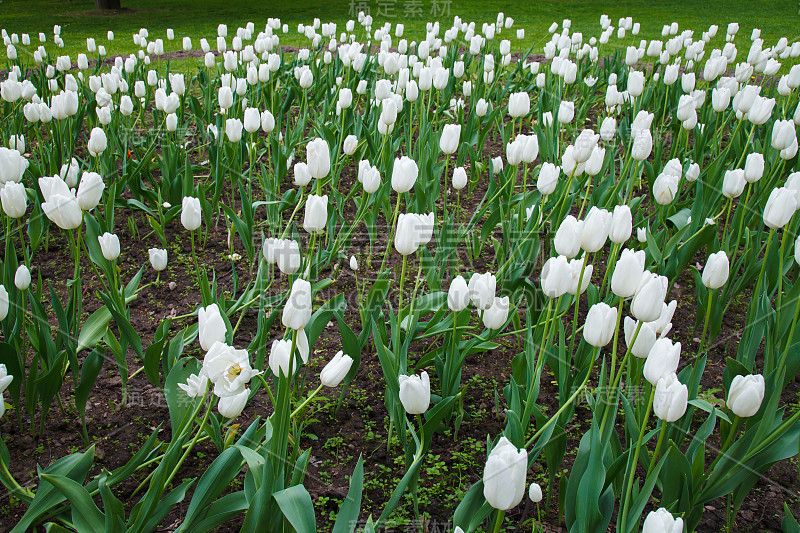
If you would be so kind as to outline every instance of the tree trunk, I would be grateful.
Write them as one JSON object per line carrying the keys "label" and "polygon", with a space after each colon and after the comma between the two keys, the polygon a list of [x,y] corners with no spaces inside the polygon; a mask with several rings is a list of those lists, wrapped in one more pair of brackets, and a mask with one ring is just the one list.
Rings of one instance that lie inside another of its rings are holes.
{"label": "tree trunk", "polygon": [[120,9],[120,0],[95,0],[95,5],[96,9],[101,10]]}

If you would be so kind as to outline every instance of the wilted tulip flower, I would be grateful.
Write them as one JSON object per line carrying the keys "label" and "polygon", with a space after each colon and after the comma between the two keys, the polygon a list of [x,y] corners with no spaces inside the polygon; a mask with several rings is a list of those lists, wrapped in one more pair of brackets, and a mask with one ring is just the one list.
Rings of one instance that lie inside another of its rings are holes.
{"label": "wilted tulip flower", "polygon": [[224,343],[226,339],[227,327],[216,303],[212,304],[204,308],[200,307],[198,310],[198,339],[203,350],[208,351],[216,342]]}
{"label": "wilted tulip flower", "polygon": [[94,208],[100,202],[105,185],[100,175],[95,172],[83,172],[77,192],[77,200],[80,207],[83,211],[88,211]]}
{"label": "wilted tulip flower", "polygon": [[463,277],[458,275],[451,281],[448,293],[448,306],[452,312],[458,312],[464,309],[469,305],[470,299],[470,292],[467,283]]}
{"label": "wilted tulip flower", "polygon": [[762,375],[759,374],[755,375],[736,375],[731,383],[726,404],[729,409],[737,416],[742,417],[750,417],[756,414],[759,410],[765,394],[765,382]]}
{"label": "wilted tulip flower", "polygon": [[290,294],[284,306],[282,317],[283,326],[296,330],[304,328],[308,323],[311,317],[312,309],[312,303],[311,284],[307,281],[301,278],[297,278],[293,283]]}
{"label": "wilted tulip flower", "polygon": [[164,270],[167,265],[167,250],[163,249],[150,248],[148,251],[149,255],[150,262],[153,269],[159,272]]}
{"label": "wilted tulip flower", "polygon": [[669,339],[664,337],[656,340],[647,356],[643,370],[643,375],[648,382],[655,386],[660,378],[676,372],[679,364],[681,349],[681,343],[674,343]]}
{"label": "wilted tulip flower", "polygon": [[569,259],[577,255],[581,248],[582,235],[584,228],[584,221],[578,221],[573,215],[568,215],[562,222],[555,234],[554,239],[554,246],[557,253],[564,256]]}
{"label": "wilted tulip flower", "polygon": [[391,179],[391,186],[394,191],[398,193],[407,192],[413,188],[418,176],[419,170],[416,162],[407,156],[395,159]]}
{"label": "wilted tulip flower", "polygon": [[636,251],[626,248],[622,252],[620,257],[616,264],[611,280],[611,289],[614,294],[622,298],[628,298],[635,294],[645,268],[646,255],[644,251]]}
{"label": "wilted tulip flower", "polygon": [[317,233],[324,230],[327,220],[327,212],[328,196],[309,195],[305,207],[305,215],[303,224],[303,228],[309,233]]}
{"label": "wilted tulip flower", "polygon": [[307,161],[309,172],[314,179],[321,179],[328,175],[331,167],[330,150],[326,141],[320,138],[316,138],[308,143],[307,148]]}
{"label": "wilted tulip flower", "polygon": [[553,299],[557,298],[567,293],[571,286],[572,281],[571,270],[567,259],[564,255],[560,255],[546,260],[541,273],[541,284],[542,290],[547,297]]}
{"label": "wilted tulip flower", "polygon": [[[4,320],[8,314],[9,304],[9,297],[7,291],[3,285],[0,285],[0,321]],[[4,365],[2,365],[4,370]]]}
{"label": "wilted tulip flower", "polygon": [[442,153],[449,155],[455,153],[459,145],[461,132],[461,124],[449,124],[444,126],[440,139],[439,146]]}
{"label": "wilted tulip flower", "polygon": [[245,407],[249,397],[250,389],[245,388],[237,394],[220,398],[217,407],[218,412],[224,417],[230,419],[238,417],[242,412]]}
{"label": "wilted tulip flower", "polygon": [[194,231],[200,227],[202,220],[200,202],[198,198],[192,197],[184,197],[182,201],[181,222],[185,229],[189,231]]}
{"label": "wilted tulip flower", "polygon": [[45,201],[40,205],[48,218],[62,229],[69,230],[78,228],[81,224],[83,215],[75,194],[68,187],[66,183],[57,176],[50,177],[46,176],[39,178],[38,183]]}
{"label": "wilted tulip flower", "polygon": [[683,533],[683,522],[682,518],[675,518],[664,508],[660,508],[656,511],[650,512],[644,521],[642,533]]}
{"label": "wilted tulip flower", "polygon": [[754,183],[760,180],[763,175],[765,164],[763,154],[756,152],[749,154],[745,160],[744,175],[745,182]]}
{"label": "wilted tulip flower", "polygon": [[657,382],[654,396],[653,409],[657,417],[665,422],[674,422],[682,417],[686,412],[688,401],[688,387],[680,382],[674,372],[670,374],[662,377]]}
{"label": "wilted tulip flower", "polygon": [[413,376],[401,375],[398,377],[399,385],[399,398],[406,412],[411,415],[418,414],[422,414],[426,412],[430,403],[430,381],[427,372],[423,371],[420,376]]}
{"label": "wilted tulip flower", "polygon": [[710,290],[721,288],[727,281],[729,276],[729,260],[724,250],[710,255],[704,268],[702,274],[702,283]]}
{"label": "wilted tulip flower", "polygon": [[120,243],[117,235],[106,232],[102,235],[98,236],[98,240],[102,254],[107,261],[114,261],[120,254]]}
{"label": "wilted tulip flower", "polygon": [[320,381],[322,385],[333,388],[339,385],[349,372],[353,362],[353,360],[349,355],[345,355],[340,349],[327,365],[323,369],[320,373]]}
{"label": "wilted tulip flower", "polygon": [[505,437],[501,437],[489,455],[484,469],[483,478],[484,488],[483,492],[486,500],[494,509],[507,510],[513,508],[521,502],[525,492],[527,465],[527,452],[524,448],[519,450]]}
{"label": "wilted tulip flower", "polygon": [[492,306],[481,314],[483,323],[486,328],[496,330],[502,327],[507,322],[509,311],[509,297],[495,297]]}
{"label": "wilted tulip flower", "polygon": [[668,279],[664,276],[660,276],[646,272],[642,276],[639,285],[631,303],[631,312],[637,319],[643,322],[652,322],[659,318],[668,288]]}
{"label": "wilted tulip flower", "polygon": [[722,190],[723,196],[730,199],[740,196],[744,189],[746,183],[743,169],[725,170]]}
{"label": "wilted tulip flower", "polygon": [[547,196],[553,193],[558,183],[558,179],[560,172],[560,167],[557,166],[551,163],[546,162],[543,163],[538,176],[536,186],[539,191],[543,196]]}
{"label": "wilted tulip flower", "polygon": [[24,185],[20,183],[9,181],[0,189],[0,203],[3,213],[13,219],[21,218],[25,213],[27,208],[27,193]]}
{"label": "wilted tulip flower", "polygon": [[612,213],[604,209],[593,206],[587,215],[584,221],[580,237],[580,247],[588,253],[593,253],[599,251],[605,244],[611,228],[612,218]]}
{"label": "wilted tulip flower", "polygon": [[96,157],[102,154],[107,147],[107,138],[105,132],[100,128],[96,127],[91,130],[89,141],[88,140],[87,149],[92,156]]}
{"label": "wilted tulip flower", "polygon": [[30,285],[31,281],[31,275],[29,269],[23,264],[18,267],[15,273],[14,279],[14,283],[17,289],[23,291],[27,289]]}
{"label": "wilted tulip flower", "polygon": [[508,112],[510,117],[515,118],[526,116],[530,111],[530,98],[528,92],[517,92],[511,94],[509,98],[509,103]]}
{"label": "wilted tulip flower", "polygon": [[618,310],[602,302],[592,305],[587,314],[583,331],[583,336],[587,343],[598,348],[605,346],[611,341],[616,327]]}
{"label": "wilted tulip flower", "polygon": [[468,290],[470,298],[477,309],[481,310],[485,310],[489,308],[494,304],[496,288],[496,277],[492,274],[487,272],[483,274],[474,273],[471,277],[468,286]]}
{"label": "wilted tulip flower", "polygon": [[768,199],[764,211],[763,217],[765,225],[773,229],[783,228],[791,219],[797,209],[797,203],[795,191],[785,187],[773,189]]}

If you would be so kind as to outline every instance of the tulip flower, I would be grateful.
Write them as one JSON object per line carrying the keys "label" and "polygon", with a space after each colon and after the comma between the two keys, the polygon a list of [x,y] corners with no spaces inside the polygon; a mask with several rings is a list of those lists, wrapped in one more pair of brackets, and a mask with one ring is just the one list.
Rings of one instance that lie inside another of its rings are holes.
{"label": "tulip flower", "polygon": [[[582,294],[588,287],[593,271],[593,265],[584,265],[586,258],[585,256],[580,259],[576,259],[570,260],[569,264],[570,286],[568,290],[569,294],[574,295]],[[580,281],[580,291],[578,286]]]}
{"label": "tulip flower", "polygon": [[209,381],[207,376],[202,371],[196,375],[194,374],[190,375],[186,383],[179,383],[178,386],[180,388],[186,393],[189,398],[202,397],[207,390]]}
{"label": "tulip flower", "polygon": [[242,391],[235,395],[222,397],[219,401],[217,407],[218,412],[224,417],[230,419],[238,417],[241,413],[246,405],[247,401],[249,397],[250,389],[244,388]]}
{"label": "tulip flower", "polygon": [[755,152],[748,155],[745,162],[744,173],[745,182],[754,183],[760,180],[763,175],[765,163],[763,154]]}
{"label": "tulip flower", "polygon": [[91,130],[89,141],[88,140],[87,149],[92,156],[96,157],[102,154],[105,150],[107,146],[107,140],[105,132],[100,128],[96,127]]}
{"label": "tulip flower", "polygon": [[740,196],[744,189],[746,183],[743,169],[726,170],[723,179],[722,195],[730,199]]}
{"label": "tulip flower", "polygon": [[420,376],[414,376],[400,375],[398,379],[399,383],[399,398],[405,410],[409,415],[426,413],[430,403],[430,381],[427,372],[423,371]]}
{"label": "tulip flower", "polygon": [[574,143],[573,157],[578,164],[587,162],[590,157],[599,140],[600,136],[589,129],[583,129]]}
{"label": "tulip flower", "polygon": [[608,238],[613,216],[609,211],[593,206],[585,218],[580,238],[580,247],[588,253],[593,253],[599,251],[605,244]]}
{"label": "tulip flower", "polygon": [[79,207],[84,211],[88,211],[94,208],[100,202],[105,185],[100,175],[95,172],[83,172],[77,192],[77,199]]}
{"label": "tulip flower", "polygon": [[686,178],[688,182],[692,182],[696,181],[699,177],[700,173],[700,168],[698,163],[692,163],[688,168],[686,172]]}
{"label": "tulip flower", "polygon": [[584,326],[583,333],[584,338],[588,344],[598,348],[605,346],[610,342],[614,334],[616,327],[618,310],[601,302],[592,306],[587,314]]}
{"label": "tulip flower", "polygon": [[349,265],[350,267],[354,272],[358,270],[358,263],[356,257],[352,255],[349,260]]}
{"label": "tulip flower", "polygon": [[547,196],[553,193],[558,183],[558,179],[560,172],[560,167],[557,166],[551,163],[546,162],[543,163],[538,176],[536,186],[539,191],[543,196]]}
{"label": "tulip flower", "polygon": [[783,150],[790,147],[795,140],[797,139],[795,130],[795,126],[792,120],[777,120],[773,125],[771,141],[772,147],[777,150]]}
{"label": "tulip flower", "polygon": [[617,244],[621,244],[629,240],[632,234],[632,214],[629,206],[625,205],[619,205],[614,208],[612,216],[609,237],[611,241]]}
{"label": "tulip flower", "polygon": [[683,533],[683,522],[682,518],[675,518],[664,508],[660,508],[656,511],[650,512],[646,518],[643,525],[642,533]]}
{"label": "tulip flower", "polygon": [[506,323],[509,312],[509,297],[495,297],[492,306],[482,313],[482,317],[483,323],[486,328],[496,330],[501,328]]}
{"label": "tulip flower", "polygon": [[468,290],[470,298],[477,309],[482,310],[487,310],[494,304],[496,288],[496,279],[494,275],[488,272],[483,274],[474,273],[469,281]]}
{"label": "tulip flower", "polygon": [[509,98],[508,112],[510,117],[515,118],[526,116],[530,111],[530,98],[528,92],[517,92],[511,94]]}
{"label": "tulip flower", "polygon": [[574,106],[574,102],[568,101],[561,101],[559,105],[558,113],[557,118],[560,124],[566,124],[572,122],[575,113]]}
{"label": "tulip flower", "polygon": [[680,177],[675,175],[662,172],[656,179],[653,184],[653,195],[656,201],[660,205],[668,205],[673,201],[677,193]]}
{"label": "tulip flower", "polygon": [[447,300],[449,309],[454,312],[458,312],[464,310],[469,305],[470,299],[470,292],[467,283],[463,277],[458,274],[451,282],[448,292]]}
{"label": "tulip flower", "polygon": [[538,483],[531,483],[528,493],[529,498],[533,503],[537,503],[541,502],[543,498],[542,489]]}
{"label": "tulip flower", "polygon": [[605,141],[611,141],[614,137],[616,132],[617,126],[616,119],[613,117],[606,117],[603,121],[599,130],[601,138]]}
{"label": "tulip flower", "polygon": [[354,135],[348,135],[345,139],[343,143],[343,153],[349,156],[353,155],[358,145],[358,138]]}
{"label": "tulip flower", "polygon": [[298,162],[294,164],[294,176],[293,181],[294,185],[301,187],[308,185],[311,180],[311,176],[308,170],[308,165],[304,162]]}
{"label": "tulip flower", "polygon": [[739,375],[735,376],[730,386],[726,405],[736,416],[743,417],[750,417],[755,415],[759,410],[764,398],[765,392],[765,382],[762,375]]}
{"label": "tulip flower", "polygon": [[305,208],[305,215],[303,224],[303,228],[309,233],[318,233],[324,230],[327,220],[327,213],[328,195],[321,196],[313,195],[309,195]]}
{"label": "tulip flower", "polygon": [[261,113],[261,127],[264,132],[269,134],[274,130],[275,126],[275,122],[274,115],[268,110],[266,110]]}
{"label": "tulip flower", "polygon": [[224,343],[226,339],[227,331],[226,325],[217,304],[212,304],[204,308],[200,307],[198,310],[198,337],[201,347],[204,351],[208,351],[216,342]]}
{"label": "tulip flower", "polygon": [[52,177],[39,177],[38,183],[45,201],[40,205],[48,218],[62,229],[69,230],[78,228],[81,224],[83,215],[74,192],[70,190],[65,182],[56,176]]}
{"label": "tulip flower", "polygon": [[3,285],[0,285],[0,321],[4,320],[8,314],[9,306],[9,297],[7,291]]}
{"label": "tulip flower", "polygon": [[568,292],[570,288],[572,280],[571,271],[567,258],[563,254],[556,257],[552,257],[546,261],[542,269],[541,276],[541,284],[542,290],[547,297],[553,299],[557,298]]}
{"label": "tulip flower", "polygon": [[330,150],[326,141],[320,138],[316,138],[308,143],[306,150],[307,152],[307,161],[309,172],[314,179],[321,179],[328,175],[331,167]]}
{"label": "tulip flower", "polygon": [[627,298],[633,296],[636,292],[639,282],[644,272],[646,256],[644,251],[636,251],[629,249],[624,249],[616,264],[611,281],[611,289],[614,294],[622,298]]}
{"label": "tulip flower", "polygon": [[653,409],[657,417],[665,422],[674,422],[682,417],[685,413],[687,408],[688,392],[687,386],[681,383],[674,372],[670,374],[662,377],[657,382],[654,396]]}
{"label": "tulip flower", "polygon": [[672,300],[669,304],[665,303],[663,304],[661,313],[659,317],[656,321],[650,323],[655,327],[656,333],[662,335],[666,335],[671,328],[671,322],[677,307],[677,300]]}
{"label": "tulip flower", "polygon": [[349,372],[353,362],[353,360],[350,356],[346,355],[340,349],[332,359],[323,369],[320,373],[320,380],[322,385],[333,388],[339,385]]}
{"label": "tulip flower", "polygon": [[300,268],[301,258],[299,249],[299,245],[296,241],[289,239],[276,239],[273,244],[273,251],[275,259],[279,269],[282,273],[290,275],[295,273]]}
{"label": "tulip flower", "polygon": [[637,319],[643,322],[652,322],[659,318],[669,285],[666,277],[645,272],[639,282],[639,285],[631,303],[631,312]]}
{"label": "tulip flower", "polygon": [[261,125],[261,114],[258,109],[254,108],[247,108],[244,113],[244,117],[243,126],[246,131],[251,134],[256,133],[259,129]]}
{"label": "tulip flower", "polygon": [[[13,376],[8,374],[7,368],[4,364],[0,364],[0,395],[2,395],[7,389],[13,380]],[[0,398],[0,403],[2,403],[2,398]],[[4,317],[0,317],[1,321]]]}
{"label": "tulip flower", "polygon": [[655,386],[660,379],[676,372],[679,364],[681,348],[681,343],[674,343],[669,339],[664,337],[656,340],[647,356],[643,370],[643,375],[648,382]]}
{"label": "tulip flower", "polygon": [[710,290],[721,288],[727,281],[729,276],[729,260],[724,250],[710,255],[704,268],[702,274],[702,283]]}
{"label": "tulip flower", "polygon": [[11,218],[17,219],[23,216],[27,209],[27,193],[24,185],[20,183],[10,181],[0,188],[0,204],[4,213]]}
{"label": "tulip flower", "polygon": [[[292,344],[290,340],[282,339],[273,340],[268,360],[268,364],[272,373],[277,377],[284,376],[289,377],[290,355]],[[292,368],[293,372],[297,372],[297,365],[292,362]],[[296,350],[299,347],[295,346]]]}
{"label": "tulip flower", "polygon": [[581,248],[582,235],[584,228],[584,221],[577,221],[574,216],[568,215],[562,222],[555,234],[553,244],[557,253],[564,256],[569,259],[577,255]]}
{"label": "tulip flower", "polygon": [[98,236],[98,240],[102,254],[107,261],[114,261],[120,254],[120,242],[117,235],[106,232],[102,235]]}
{"label": "tulip flower", "polygon": [[649,129],[645,129],[638,134],[634,136],[634,140],[631,153],[634,160],[641,162],[648,158],[652,152],[653,144],[652,134]]}
{"label": "tulip flower", "polygon": [[184,197],[182,201],[181,222],[185,229],[189,231],[193,231],[199,228],[202,221],[201,208],[199,199],[194,197]]}
{"label": "tulip flower", "polygon": [[311,283],[301,278],[297,278],[293,283],[289,296],[284,306],[282,317],[283,326],[296,330],[304,328],[308,323],[311,317],[312,307]]}
{"label": "tulip flower", "polygon": [[448,155],[455,153],[459,145],[461,132],[461,124],[449,124],[444,126],[444,128],[440,137],[439,147],[441,152]]}
{"label": "tulip flower", "polygon": [[463,189],[468,183],[468,178],[464,167],[458,167],[454,169],[452,179],[452,185],[454,189],[459,190]]}
{"label": "tulip flower", "polygon": [[768,199],[765,207],[763,217],[765,225],[773,229],[783,228],[791,219],[797,209],[796,193],[789,188],[781,187],[773,190]]}
{"label": "tulip flower", "polygon": [[213,392],[216,396],[223,398],[238,395],[243,391],[252,378],[262,373],[251,368],[247,350],[242,349],[238,350],[221,342],[215,342],[206,353],[203,360],[202,372],[206,375],[214,386]]}
{"label": "tulip flower", "polygon": [[401,255],[406,256],[416,252],[420,244],[420,236],[419,234],[421,222],[418,214],[411,213],[399,215],[394,241],[395,248]]}
{"label": "tulip flower", "polygon": [[163,271],[167,265],[167,250],[163,249],[150,248],[148,251],[151,265],[157,272]]}
{"label": "tulip flower", "polygon": [[416,162],[406,156],[397,159],[395,159],[391,179],[391,186],[394,191],[398,193],[407,192],[413,188],[418,176],[419,170]]}
{"label": "tulip flower", "polygon": [[483,476],[484,488],[483,492],[486,500],[493,508],[504,511],[512,508],[519,504],[524,496],[527,467],[527,451],[523,449],[519,450],[505,437],[501,437],[491,452],[485,465]]}
{"label": "tulip flower", "polygon": [[233,143],[239,142],[242,137],[243,124],[240,119],[232,118],[226,120],[225,125],[225,130],[226,136],[229,141]]}
{"label": "tulip flower", "polygon": [[23,264],[18,267],[15,273],[14,279],[14,283],[17,289],[21,291],[25,290],[30,286],[31,280],[31,275],[29,269]]}

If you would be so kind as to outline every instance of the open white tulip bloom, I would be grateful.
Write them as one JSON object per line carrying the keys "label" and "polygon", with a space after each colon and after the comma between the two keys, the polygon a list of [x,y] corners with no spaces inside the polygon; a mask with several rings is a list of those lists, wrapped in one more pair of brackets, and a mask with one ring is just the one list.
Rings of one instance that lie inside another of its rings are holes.
{"label": "open white tulip bloom", "polygon": [[682,518],[675,518],[664,508],[660,508],[656,511],[650,512],[646,518],[643,525],[642,533],[683,533],[684,527]]}
{"label": "open white tulip bloom", "polygon": [[505,437],[501,437],[497,444],[492,450],[485,465],[483,476],[484,489],[483,493],[486,500],[493,508],[500,510],[507,510],[513,508],[521,502],[525,492],[527,464],[527,451],[523,449],[519,450]]}
{"label": "open white tulip bloom", "polygon": [[348,355],[346,355],[340,350],[323,369],[320,374],[320,381],[324,386],[333,388],[339,385],[349,372],[354,360]]}
{"label": "open white tulip bloom", "polygon": [[221,398],[240,395],[252,378],[261,373],[251,368],[247,350],[238,350],[221,342],[215,342],[207,352],[204,358],[202,371],[214,386],[213,391],[215,395]]}

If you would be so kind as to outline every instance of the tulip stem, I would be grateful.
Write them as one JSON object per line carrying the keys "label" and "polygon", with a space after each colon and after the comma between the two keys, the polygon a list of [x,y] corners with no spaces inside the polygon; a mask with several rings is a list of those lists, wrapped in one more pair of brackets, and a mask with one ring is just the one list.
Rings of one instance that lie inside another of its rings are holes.
{"label": "tulip stem", "polygon": [[[784,273],[784,260],[787,237],[787,235],[791,232],[784,230],[782,236],[779,257],[778,287],[777,292],[776,317],[781,312],[783,295],[782,292]],[[776,346],[779,340],[778,336],[781,328],[777,327],[775,328],[776,342]]]}
{"label": "tulip stem", "polygon": [[301,404],[293,410],[289,418],[294,418],[299,414],[301,410],[305,408],[308,403],[320,392],[324,385],[320,384]]}
{"label": "tulip stem", "polygon": [[11,474],[4,461],[0,458],[0,475],[4,480],[3,484],[9,489],[12,495],[19,495],[21,499],[29,501],[36,495],[29,489],[22,487]]}
{"label": "tulip stem", "polygon": [[503,510],[498,510],[497,513],[495,524],[493,529],[493,533],[498,533],[500,530],[504,517],[505,511]]}
{"label": "tulip stem", "polygon": [[654,453],[646,474],[645,479],[649,478],[652,471],[658,460],[658,458],[663,441],[666,434],[667,422],[662,420],[662,425],[658,440],[655,448]]}
{"label": "tulip stem", "polygon": [[[615,369],[617,354],[617,350],[621,319],[623,310],[624,298],[620,297],[618,306],[616,324],[613,343],[612,354],[609,377],[609,383],[613,382],[616,370]],[[638,327],[637,332],[638,334]]]}
{"label": "tulip stem", "polygon": [[277,409],[277,405],[273,394],[271,389],[269,385],[264,378],[262,374],[258,374],[257,376],[262,383],[264,387],[267,392],[273,407],[273,413]]}
{"label": "tulip stem", "polygon": [[197,431],[189,445],[168,478],[160,488],[163,492],[170,484],[172,480],[190,453],[197,442],[209,417],[213,401],[209,401],[203,418],[200,423]]}
{"label": "tulip stem", "polygon": [[712,463],[709,469],[709,472],[713,471],[714,468],[719,461],[725,454],[727,450],[731,444],[737,432],[739,424],[741,419],[738,415],[734,415],[730,430],[720,450],[720,452]]}
{"label": "tulip stem", "polygon": [[190,231],[191,250],[198,285],[199,289],[202,285],[200,279],[200,272],[199,265],[197,260],[194,233],[194,231]]}
{"label": "tulip stem", "polygon": [[406,272],[407,264],[407,255],[403,255],[403,259],[399,284],[398,307],[398,321],[402,322],[401,313],[402,315],[403,294],[404,284]]}
{"label": "tulip stem", "polygon": [[[620,383],[624,368],[632,351],[632,349],[640,332],[643,322],[639,321],[633,337],[630,342],[622,359],[620,363],[619,372],[615,374],[611,388],[609,390],[609,395],[612,391],[616,391]],[[610,404],[605,407],[600,428],[601,433],[605,425],[607,418],[612,409],[611,408]],[[612,373],[614,369],[612,358]],[[613,407],[616,408],[616,400]]]}
{"label": "tulip stem", "polygon": [[605,271],[600,290],[599,295],[603,296],[609,274],[610,272],[613,277],[613,271],[615,267],[619,251],[620,244],[614,243],[612,246],[609,260]]}
{"label": "tulip stem", "polygon": [[635,450],[633,462],[631,464],[630,471],[626,487],[623,510],[621,516],[621,524],[619,531],[623,532],[627,531],[626,527],[628,510],[629,509],[632,486],[637,467],[642,442],[649,418],[654,399],[655,391],[655,387],[652,385],[647,409],[644,420],[641,425],[639,434]]}
{"label": "tulip stem", "polygon": [[708,325],[710,318],[712,307],[714,293],[714,289],[710,289],[709,292],[704,322],[704,325],[700,340],[699,347],[697,354],[698,358],[702,353],[704,348],[705,340],[708,329]]}
{"label": "tulip stem", "polygon": [[380,269],[378,274],[380,275],[385,267],[389,252],[389,250],[392,245],[392,241],[394,234],[399,213],[399,208],[401,196],[401,193],[397,193],[396,203],[393,218],[391,230],[389,234],[389,239],[387,243]]}
{"label": "tulip stem", "polygon": [[572,331],[570,343],[570,351],[568,357],[571,357],[574,352],[575,340],[578,318],[580,299],[582,292],[581,288],[587,262],[590,260],[590,253],[586,252],[585,251],[583,259],[576,292],[576,297],[574,307],[574,314],[572,326]]}

